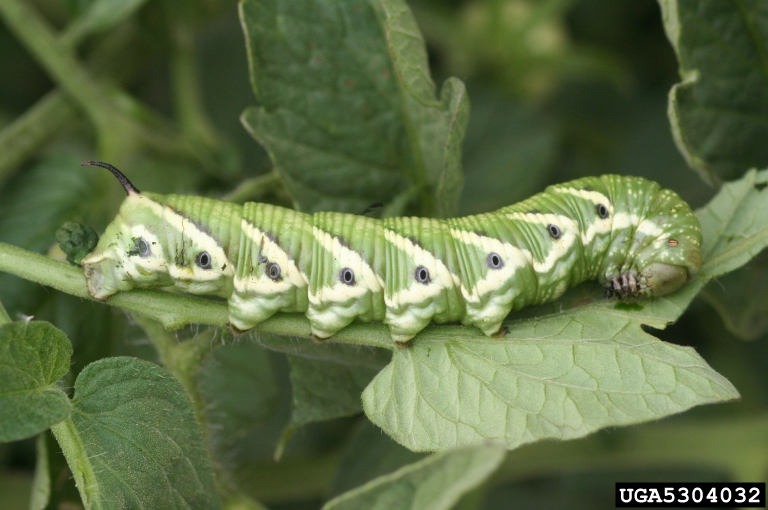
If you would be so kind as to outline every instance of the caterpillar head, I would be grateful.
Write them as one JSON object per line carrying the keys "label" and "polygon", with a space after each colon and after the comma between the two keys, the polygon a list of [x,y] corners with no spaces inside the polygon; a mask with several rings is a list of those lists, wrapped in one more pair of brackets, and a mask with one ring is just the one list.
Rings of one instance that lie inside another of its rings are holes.
{"label": "caterpillar head", "polygon": [[136,203],[142,197],[138,194],[137,198],[128,197],[124,202],[117,217],[107,228],[101,237],[95,250],[82,260],[90,294],[97,299],[104,299],[119,291],[140,287],[168,286],[172,284],[165,258],[156,235],[140,221],[139,217],[144,216],[141,205]]}
{"label": "caterpillar head", "polygon": [[147,193],[142,194],[116,169],[107,164],[96,162],[85,162],[107,168],[116,175],[128,193],[115,219],[109,224],[94,250],[81,261],[83,266],[90,294],[97,299],[105,299],[116,292],[138,288],[148,288],[174,285],[192,293],[226,293],[234,269],[223,250],[212,237],[202,230],[200,226],[163,202],[161,196]]}
{"label": "caterpillar head", "polygon": [[170,285],[171,282],[162,252],[159,248],[158,236],[146,225],[157,225],[159,219],[152,209],[143,204],[148,199],[139,192],[122,173],[110,165],[87,160],[83,165],[97,165],[108,169],[118,178],[128,194],[121,207],[117,216],[107,227],[94,250],[81,261],[86,277],[89,292],[95,299],[105,299],[116,292],[136,287]]}

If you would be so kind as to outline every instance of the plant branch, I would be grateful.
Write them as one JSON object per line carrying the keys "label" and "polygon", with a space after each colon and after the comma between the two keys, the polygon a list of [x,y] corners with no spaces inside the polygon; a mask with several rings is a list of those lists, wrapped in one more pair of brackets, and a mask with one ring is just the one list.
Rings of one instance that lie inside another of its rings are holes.
{"label": "plant branch", "polygon": [[119,89],[110,88],[96,80],[78,60],[71,45],[78,41],[71,38],[60,39],[46,21],[28,4],[19,0],[0,0],[0,15],[18,38],[53,79],[79,107],[84,110],[98,132],[100,158],[118,163],[142,147],[150,148],[160,153],[181,155],[194,158],[207,170],[215,173],[219,166],[215,158],[197,142],[177,134],[174,127],[153,112],[145,108]]}
{"label": "plant branch", "polygon": [[[680,419],[673,422],[658,422],[611,431],[609,442],[604,433],[574,441],[542,442],[527,445],[508,453],[505,461],[489,482],[491,486],[539,478],[554,477],[566,474],[625,469],[630,466],[636,469],[681,468],[705,468],[724,473],[733,481],[751,481],[765,479],[768,474],[768,413],[755,416],[734,416],[726,418],[701,420]],[[251,496],[268,503],[288,501],[297,493],[309,497],[326,497],[333,481],[327,478],[328,471],[335,472],[339,459],[336,453],[325,457],[302,459],[286,459],[277,464],[272,463],[254,464],[238,473],[241,479],[247,480]]]}
{"label": "plant branch", "polygon": [[[78,124],[81,114],[70,97],[60,89],[54,89],[41,98],[23,114],[0,132],[0,183],[8,177],[18,166],[31,157],[40,146],[53,137],[69,131]],[[109,39],[102,42],[91,55],[89,62],[92,66],[94,73],[99,76],[105,75],[119,84],[130,79],[134,67],[126,64],[128,54],[135,46],[135,34],[130,30],[111,33]],[[73,47],[77,43],[76,39],[65,41],[62,36],[59,40],[61,44]]]}
{"label": "plant branch", "polygon": [[77,428],[74,424],[71,417],[51,426],[51,430],[59,445],[66,459],[67,463],[71,467],[71,471],[83,502],[87,508],[102,509],[98,483],[93,465],[88,457],[84,455],[85,449],[82,438]]}
{"label": "plant branch", "polygon": [[46,95],[8,126],[0,132],[0,183],[4,180],[16,167],[28,159],[38,148],[42,144],[52,137],[64,131],[77,118],[77,111],[60,91],[54,90]]}
{"label": "plant branch", "polygon": [[212,147],[218,145],[216,133],[203,109],[202,93],[200,89],[196,63],[194,53],[194,33],[189,24],[183,16],[179,19],[174,19],[169,15],[169,25],[171,44],[170,65],[171,83],[175,105],[176,115],[182,132],[187,136]]}
{"label": "plant branch", "polygon": [[[156,290],[134,290],[129,292],[121,292],[105,300],[106,304],[135,312],[143,316],[160,322],[166,329],[176,329],[191,323],[219,326],[224,326],[229,322],[226,302]],[[87,289],[85,277],[81,268],[51,259],[4,243],[0,243],[0,270],[81,298],[91,299]],[[333,336],[333,341],[393,349],[389,328],[385,324],[352,324]],[[309,321],[303,314],[278,314],[258,325],[251,331],[283,335],[307,337],[311,334]],[[440,338],[453,329],[455,335],[467,337],[469,327],[431,327]]]}
{"label": "plant branch", "polygon": [[87,113],[93,122],[100,127],[104,127],[111,108],[103,90],[79,63],[69,45],[60,44],[52,28],[29,4],[18,0],[1,0],[0,11],[8,26],[49,74]]}
{"label": "plant branch", "polygon": [[264,175],[248,179],[242,182],[234,189],[222,197],[221,199],[229,202],[242,203],[249,201],[256,200],[273,191],[283,190],[281,178],[274,170]]}
{"label": "plant branch", "polygon": [[699,421],[681,419],[674,422],[658,422],[612,432],[613,437],[609,443],[601,433],[578,441],[544,442],[528,445],[509,453],[506,460],[494,477],[496,482],[514,482],[534,477],[555,476],[565,473],[618,469],[632,466],[636,468],[683,467],[707,468],[725,473],[734,481],[751,481],[765,479],[768,474],[768,414],[749,417],[739,416]]}

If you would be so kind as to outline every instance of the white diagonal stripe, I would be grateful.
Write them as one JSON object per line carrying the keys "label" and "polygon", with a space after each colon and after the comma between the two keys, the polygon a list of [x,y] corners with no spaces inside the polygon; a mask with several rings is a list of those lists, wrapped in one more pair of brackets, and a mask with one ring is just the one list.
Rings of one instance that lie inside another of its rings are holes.
{"label": "white diagonal stripe", "polygon": [[338,278],[331,287],[325,286],[318,289],[316,294],[310,292],[308,296],[310,302],[313,306],[320,307],[326,304],[343,302],[353,298],[358,298],[369,292],[382,292],[384,283],[359,253],[343,245],[337,237],[315,226],[313,232],[315,242],[319,243],[328,254],[336,257],[336,264],[339,269],[347,267],[353,271],[355,276],[355,285],[346,285]]}
{"label": "white diagonal stripe", "polygon": [[[385,240],[400,250],[404,251],[412,263],[414,269],[419,266],[423,266],[428,270],[431,280],[429,284],[420,283],[413,277],[411,283],[405,288],[400,289],[391,296],[385,296],[385,303],[388,308],[397,308],[401,306],[422,303],[440,294],[442,290],[460,285],[460,278],[451,272],[442,260],[440,260],[433,254],[404,237],[389,229],[384,229]],[[389,278],[395,275],[388,275]]]}

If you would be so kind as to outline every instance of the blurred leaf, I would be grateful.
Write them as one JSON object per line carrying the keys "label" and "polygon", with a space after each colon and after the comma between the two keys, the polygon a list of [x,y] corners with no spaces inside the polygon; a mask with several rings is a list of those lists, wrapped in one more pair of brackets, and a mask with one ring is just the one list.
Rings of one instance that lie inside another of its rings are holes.
{"label": "blurred leaf", "polygon": [[239,118],[244,109],[253,102],[254,95],[249,82],[246,47],[243,43],[243,32],[238,16],[237,9],[232,9],[233,0],[218,0],[223,12],[213,23],[207,23],[199,33],[195,47],[199,66],[198,74],[203,95],[205,108],[212,122],[237,148],[243,162],[247,162],[242,169],[248,177],[263,174],[270,171],[272,167],[268,154],[260,144],[256,143],[241,123]]}
{"label": "blurred leaf", "polygon": [[308,510],[318,508],[322,501],[326,499],[330,491],[330,487],[338,462],[338,456],[334,454],[315,454],[311,455],[289,455],[277,462],[272,461],[266,462],[251,459],[242,471],[238,470],[237,474],[242,490],[254,498],[274,505],[269,508],[284,508],[278,503],[297,502],[305,503],[309,500],[314,500],[314,506],[308,506]]}
{"label": "blurred leaf", "polygon": [[552,316],[511,322],[504,340],[480,336],[451,341],[418,339],[411,348],[396,350],[391,364],[380,373],[363,393],[364,407],[369,418],[407,448],[419,451],[442,450],[492,440],[502,442],[509,449],[544,438],[568,439],[580,437],[604,427],[642,422],[681,412],[693,406],[738,398],[738,392],[726,379],[718,374],[692,349],[662,342],[642,331],[640,321],[631,312],[588,306]]}
{"label": "blurred leaf", "polygon": [[235,447],[242,438],[255,428],[262,426],[268,420],[272,418],[277,408],[280,391],[268,351],[255,343],[245,340],[235,344],[222,346],[213,351],[203,362],[198,378],[200,389],[205,398],[211,427],[210,431],[215,451],[220,460],[226,459],[230,450]]}
{"label": "blurred leaf", "polygon": [[352,415],[362,412],[361,393],[385,363],[379,367],[351,366],[331,361],[304,358],[296,356],[288,356],[292,389],[292,411],[290,421],[286,426],[274,456],[279,460],[287,443],[296,431],[309,423],[334,419]]}
{"label": "blurred leaf", "polygon": [[417,19],[431,48],[436,48],[439,60],[451,74],[472,78],[494,86],[508,96],[541,99],[546,97],[565,79],[611,80],[616,86],[626,86],[630,77],[623,63],[609,51],[592,47],[574,45],[570,40],[570,23],[566,24],[566,17],[575,2],[568,0],[503,0],[487,1],[477,0],[461,2],[454,6],[447,2],[414,2],[414,8]]}
{"label": "blurred leaf", "polygon": [[[598,433],[578,441],[562,442],[538,442],[508,453],[505,461],[496,473],[495,479],[513,482],[550,477],[557,474],[602,471],[614,476],[618,468],[630,475],[630,479],[636,480],[642,476],[653,476],[661,469],[704,469],[709,471],[710,482],[713,474],[718,473],[729,481],[764,480],[768,474],[768,416],[764,409],[760,412],[707,418],[697,417],[683,417],[632,427]],[[678,470],[674,479],[682,479]]]}
{"label": "blurred leaf", "polygon": [[[76,124],[78,112],[61,91],[52,91],[43,97],[10,125],[0,130],[0,177],[1,184],[4,180],[39,149],[49,139]],[[15,72],[19,72],[19,64],[14,62]]]}
{"label": "blurred leaf", "polygon": [[462,495],[479,484],[492,474],[504,458],[503,449],[488,446],[470,448],[435,454],[413,464],[408,465],[389,475],[382,476],[362,486],[352,490],[333,499],[323,506],[323,510],[349,509],[354,510],[364,508],[372,510],[402,508],[417,508],[427,510],[450,509]]}
{"label": "blurred leaf", "polygon": [[545,120],[540,113],[522,104],[503,99],[478,85],[470,94],[472,102],[472,113],[467,130],[463,160],[465,169],[465,184],[460,206],[460,214],[465,215],[491,211],[522,200],[543,189],[554,168],[558,138],[553,125]]}
{"label": "blurred leaf", "polygon": [[2,470],[0,473],[0,495],[2,495],[3,508],[16,509],[27,508],[30,500],[29,495],[31,483],[31,477],[26,473],[20,471]]}
{"label": "blurred leaf", "polygon": [[713,307],[720,317],[728,331],[744,340],[756,340],[768,330],[768,269],[761,267],[745,267],[737,271],[718,277],[716,281],[709,284],[702,292],[702,297]]}
{"label": "blurred leaf", "polygon": [[64,334],[48,323],[21,321],[0,326],[0,411],[0,442],[8,442],[34,436],[67,417],[71,412],[71,406],[66,394],[55,383],[67,372],[72,351],[71,344]]}
{"label": "blurred leaf", "polygon": [[47,434],[43,433],[38,435],[36,442],[36,447],[37,455],[30,504],[29,506],[30,510],[44,510],[48,505],[51,495],[51,483],[48,456]]}
{"label": "blurred leaf", "polygon": [[223,510],[269,510],[267,507],[251,499],[244,496],[239,496],[226,500],[222,506]]}
{"label": "blurred leaf", "polygon": [[724,2],[716,0],[658,0],[662,8],[666,33],[677,54],[683,81],[672,88],[669,97],[669,114],[675,141],[691,167],[699,171],[704,178],[712,182],[735,178],[751,167],[765,167],[768,163],[768,121],[768,74],[765,69],[765,56],[768,52],[768,4],[760,0],[744,0],[740,2]]}
{"label": "blurred leaf", "polygon": [[271,349],[288,354],[292,392],[292,410],[290,420],[277,447],[276,458],[280,458],[286,444],[297,430],[303,426],[313,422],[324,421],[352,415],[362,411],[360,395],[371,380],[389,361],[390,353],[382,349],[373,349],[354,345],[335,343],[325,343],[319,344],[306,339],[295,339],[287,343],[284,337],[265,336],[258,339],[259,343]]}
{"label": "blurred leaf", "polygon": [[463,84],[457,79],[446,80],[438,101],[429,72],[424,42],[408,7],[400,0],[374,0],[367,2],[316,0],[281,2],[274,0],[246,0],[241,3],[241,17],[247,39],[252,85],[261,106],[248,108],[241,117],[246,127],[266,148],[300,209],[305,211],[334,210],[358,213],[374,202],[386,203],[411,186],[419,188],[423,214],[451,215],[455,212],[461,189],[460,149],[468,116],[468,102]]}
{"label": "blurred leaf", "polygon": [[54,233],[65,219],[85,216],[93,205],[91,199],[94,195],[94,180],[79,165],[80,159],[75,156],[66,154],[54,154],[42,161],[28,172],[8,182],[0,195],[0,240],[34,251],[44,252],[54,243]]}
{"label": "blurred leaf", "polygon": [[118,309],[59,292],[50,292],[45,294],[45,299],[34,312],[37,319],[46,320],[57,325],[69,338],[74,350],[70,364],[69,380],[66,386],[71,386],[75,378],[83,368],[92,362],[105,357],[119,355],[130,355],[151,360],[157,359],[157,353],[151,345],[147,345],[142,331],[130,321],[123,310]]}
{"label": "blurred leaf", "polygon": [[209,509],[220,508],[210,460],[188,398],[181,384],[163,369],[153,363],[125,357],[101,359],[82,370],[75,384],[74,411],[70,418],[52,428],[72,470],[86,508],[192,508]]}
{"label": "blurred leaf", "polygon": [[[99,207],[92,199],[96,194],[95,179],[91,178],[86,170],[79,166],[81,159],[70,154],[57,153],[49,156],[25,173],[8,181],[0,191],[0,241],[43,254],[54,244],[54,232],[67,220],[91,218],[93,214],[92,207]],[[5,274],[0,274],[0,298],[11,313],[22,309],[25,313],[33,313],[44,296],[44,290],[39,286]]]}
{"label": "blurred leaf", "polygon": [[407,464],[415,462],[423,458],[425,454],[413,452],[395,442],[367,419],[361,419],[344,450],[336,475],[333,492],[337,495],[362,485],[378,477],[394,471]]}
{"label": "blurred leaf", "polygon": [[702,277],[712,278],[734,270],[745,264],[768,245],[768,192],[765,188],[768,184],[768,169],[758,172],[751,170],[742,179],[725,184],[717,195],[703,208],[695,211],[702,225],[703,238],[702,253],[704,257],[704,264],[702,270]]}

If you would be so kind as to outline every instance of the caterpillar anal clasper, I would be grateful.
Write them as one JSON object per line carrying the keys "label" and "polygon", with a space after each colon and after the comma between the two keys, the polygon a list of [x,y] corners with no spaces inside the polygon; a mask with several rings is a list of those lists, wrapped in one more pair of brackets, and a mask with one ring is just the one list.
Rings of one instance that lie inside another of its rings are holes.
{"label": "caterpillar anal clasper", "polygon": [[606,286],[606,293],[624,298],[661,296],[677,289],[697,273],[701,266],[701,230],[689,206],[677,194],[643,178],[609,175],[585,178],[554,186],[524,201],[487,214],[442,220],[410,217],[379,219],[327,211],[310,215],[267,204],[251,203],[240,205],[202,197],[140,193],[113,166],[90,162],[111,169],[121,180],[128,193],[117,217],[106,229],[97,246],[82,262],[91,295],[101,300],[121,290],[172,285],[191,293],[220,295],[228,299],[230,325],[246,331],[278,312],[305,312],[316,338],[328,338],[355,320],[385,322],[390,328],[394,342],[405,343],[431,322],[458,322],[480,328],[487,336],[497,333],[510,311],[556,299],[568,288],[586,280],[598,280]]}

